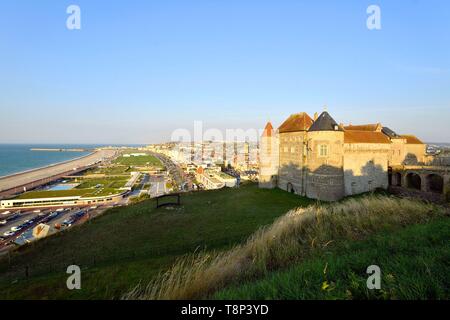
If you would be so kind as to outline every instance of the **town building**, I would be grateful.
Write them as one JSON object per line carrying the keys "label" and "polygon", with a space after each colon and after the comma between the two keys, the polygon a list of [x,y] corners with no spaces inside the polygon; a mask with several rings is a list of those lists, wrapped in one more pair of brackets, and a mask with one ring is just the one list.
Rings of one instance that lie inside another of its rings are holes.
{"label": "town building", "polygon": [[219,189],[226,187],[237,187],[237,179],[223,172],[211,169],[205,169],[202,167],[198,167],[195,176],[197,181],[204,186],[204,188],[208,190]]}
{"label": "town building", "polygon": [[115,203],[121,201],[128,192],[122,190],[120,193],[96,196],[89,196],[75,195],[71,196],[39,197],[34,198],[30,197],[26,197],[26,193],[15,198],[3,200],[0,201],[0,209],[22,209],[44,207],[74,206],[82,206],[96,204]]}

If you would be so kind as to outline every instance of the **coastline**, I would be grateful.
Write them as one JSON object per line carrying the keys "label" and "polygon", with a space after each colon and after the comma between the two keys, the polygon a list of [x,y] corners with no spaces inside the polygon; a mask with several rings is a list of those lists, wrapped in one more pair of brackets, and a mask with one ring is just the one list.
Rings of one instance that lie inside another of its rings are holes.
{"label": "coastline", "polygon": [[53,167],[58,165],[65,164],[70,162],[79,160],[92,155],[99,151],[95,150],[85,155],[67,160],[59,162],[54,163],[47,165],[26,170],[2,176],[0,176],[0,180],[7,178],[11,178],[15,176],[24,174],[31,173],[34,171],[40,170]]}
{"label": "coastline", "polygon": [[60,176],[68,175],[74,172],[74,167],[78,170],[91,166],[96,163],[105,159],[109,159],[115,155],[116,151],[108,149],[101,149],[84,156],[50,165],[10,175],[0,178],[0,197],[13,193],[20,192],[23,187],[29,189],[48,182]]}

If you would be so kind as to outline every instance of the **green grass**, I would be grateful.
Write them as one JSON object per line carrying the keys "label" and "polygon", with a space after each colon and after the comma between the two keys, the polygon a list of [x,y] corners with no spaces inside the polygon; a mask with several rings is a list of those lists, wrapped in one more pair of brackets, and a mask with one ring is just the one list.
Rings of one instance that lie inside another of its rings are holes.
{"label": "green grass", "polygon": [[92,174],[97,174],[116,175],[125,175],[129,176],[131,169],[129,166],[116,165],[112,165],[107,167],[101,168],[97,168],[87,173]]}
{"label": "green grass", "polygon": [[[278,190],[263,190],[252,184],[239,188],[195,193],[182,196],[182,207],[171,210],[165,208],[155,209],[155,201],[149,200],[127,207],[111,209],[102,216],[81,226],[21,249],[12,255],[9,263],[7,258],[0,259],[0,298],[10,299],[19,298],[41,299],[52,298],[93,298],[102,299],[119,298],[140,282],[146,283],[161,271],[166,269],[182,256],[197,250],[226,250],[243,241],[261,226],[270,224],[278,217],[293,207],[310,205],[313,201]],[[65,284],[67,278],[66,267],[72,264],[78,264],[82,269],[82,290],[68,291]],[[25,279],[25,266],[29,266],[30,279]]]}
{"label": "green grass", "polygon": [[131,166],[148,166],[162,168],[163,166],[159,159],[151,155],[148,155],[144,156],[138,156],[124,157],[122,156],[118,158],[114,161],[114,163],[122,165]]}
{"label": "green grass", "polygon": [[179,259],[167,270],[151,281],[138,286],[123,296],[127,299],[199,299],[206,298],[229,286],[264,277],[269,273],[286,268],[305,261],[318,252],[332,248],[348,241],[353,242],[365,240],[370,236],[382,232],[395,232],[406,226],[423,223],[448,215],[448,210],[442,207],[413,200],[381,195],[367,194],[360,197],[346,199],[339,202],[313,205],[306,208],[298,208],[290,211],[276,220],[273,224],[257,231],[246,241],[226,251],[215,252],[209,251],[192,254]]}
{"label": "green grass", "polygon": [[[337,247],[330,250],[322,250],[303,262],[282,271],[271,273],[261,280],[242,284],[218,292],[212,297],[218,299],[450,299],[450,219],[446,217],[437,219],[426,224],[409,226],[397,232],[383,232],[363,241],[346,241]],[[378,265],[381,269],[381,290],[368,290],[366,285],[367,277],[366,270],[369,265]],[[329,286],[323,290],[324,283]]]}
{"label": "green grass", "polygon": [[77,186],[76,189],[80,189],[93,188],[98,185],[100,185],[105,188],[120,188],[124,186],[130,177],[125,178],[123,177],[106,177],[108,178],[104,178],[82,179],[80,185]]}
{"label": "green grass", "polygon": [[22,200],[40,198],[45,198],[68,197],[74,196],[91,197],[96,197],[117,194],[121,193],[122,191],[117,189],[111,188],[100,188],[98,189],[75,189],[65,190],[43,191],[33,191],[24,193],[14,198],[14,199],[18,200]]}

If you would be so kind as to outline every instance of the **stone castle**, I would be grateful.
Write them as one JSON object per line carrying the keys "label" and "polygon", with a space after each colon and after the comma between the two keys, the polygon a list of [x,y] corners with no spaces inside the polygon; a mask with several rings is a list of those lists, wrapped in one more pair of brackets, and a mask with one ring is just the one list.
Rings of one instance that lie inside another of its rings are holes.
{"label": "stone castle", "polygon": [[400,165],[425,163],[426,159],[426,145],[414,136],[410,135],[399,135],[392,130],[379,124],[357,125],[347,125],[339,124],[325,111],[320,116],[314,115],[314,119],[304,112],[292,115],[275,131],[270,122],[266,125],[261,138],[260,149],[260,169],[259,184],[261,188],[278,188],[310,198],[327,201],[335,201],[347,196],[372,191],[379,188],[386,189],[392,177],[388,174],[391,167]]}

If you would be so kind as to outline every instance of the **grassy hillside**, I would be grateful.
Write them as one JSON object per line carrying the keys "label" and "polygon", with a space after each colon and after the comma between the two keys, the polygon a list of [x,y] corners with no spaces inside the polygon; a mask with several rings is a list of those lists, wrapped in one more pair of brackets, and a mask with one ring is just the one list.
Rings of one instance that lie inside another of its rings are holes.
{"label": "grassy hillside", "polygon": [[[444,217],[448,213],[444,208],[406,199],[376,195],[370,195],[362,197],[351,198],[341,202],[323,205],[314,205],[307,208],[298,208],[277,219],[272,225],[257,232],[244,243],[229,250],[215,253],[210,252],[194,254],[178,260],[171,268],[148,283],[137,287],[123,297],[130,299],[194,299],[207,298],[228,286],[265,277],[272,272],[284,269],[306,261],[319,252],[339,247],[343,243],[349,243],[364,240],[370,236],[380,232],[395,232],[406,226],[429,222],[435,219]],[[393,254],[388,249],[381,254],[380,259],[389,259]],[[443,248],[439,248],[436,257],[444,260]],[[405,242],[403,246],[413,246],[418,244]],[[405,251],[405,258],[411,252]],[[377,251],[376,247],[367,249]],[[325,289],[331,285],[325,284]]]}
{"label": "grassy hillside", "polygon": [[[237,189],[229,189],[191,194],[182,197],[182,207],[171,210],[163,208],[155,209],[155,203],[151,200],[127,207],[110,209],[105,215],[72,230],[38,242],[15,253],[9,259],[5,257],[0,260],[0,298],[32,298],[36,299],[57,298],[94,298],[103,299],[118,298],[139,282],[146,283],[159,272],[168,268],[178,257],[198,250],[227,249],[243,241],[260,227],[271,223],[291,208],[309,205],[312,201],[278,190],[259,190],[256,185],[247,185]],[[68,291],[65,284],[67,279],[66,268],[72,264],[79,265],[82,269],[82,290]],[[28,265],[29,278],[25,278],[25,270]]]}
{"label": "grassy hillside", "polygon": [[[364,241],[357,242],[347,241],[332,250],[321,250],[309,259],[286,270],[268,274],[264,279],[239,285],[221,291],[213,295],[215,299],[395,299],[450,299],[450,218],[446,217],[424,224],[409,226],[402,230],[395,232],[383,232]],[[368,266],[375,264],[381,268],[382,279],[381,284],[381,290],[368,290],[366,285],[367,277],[366,270]]]}

